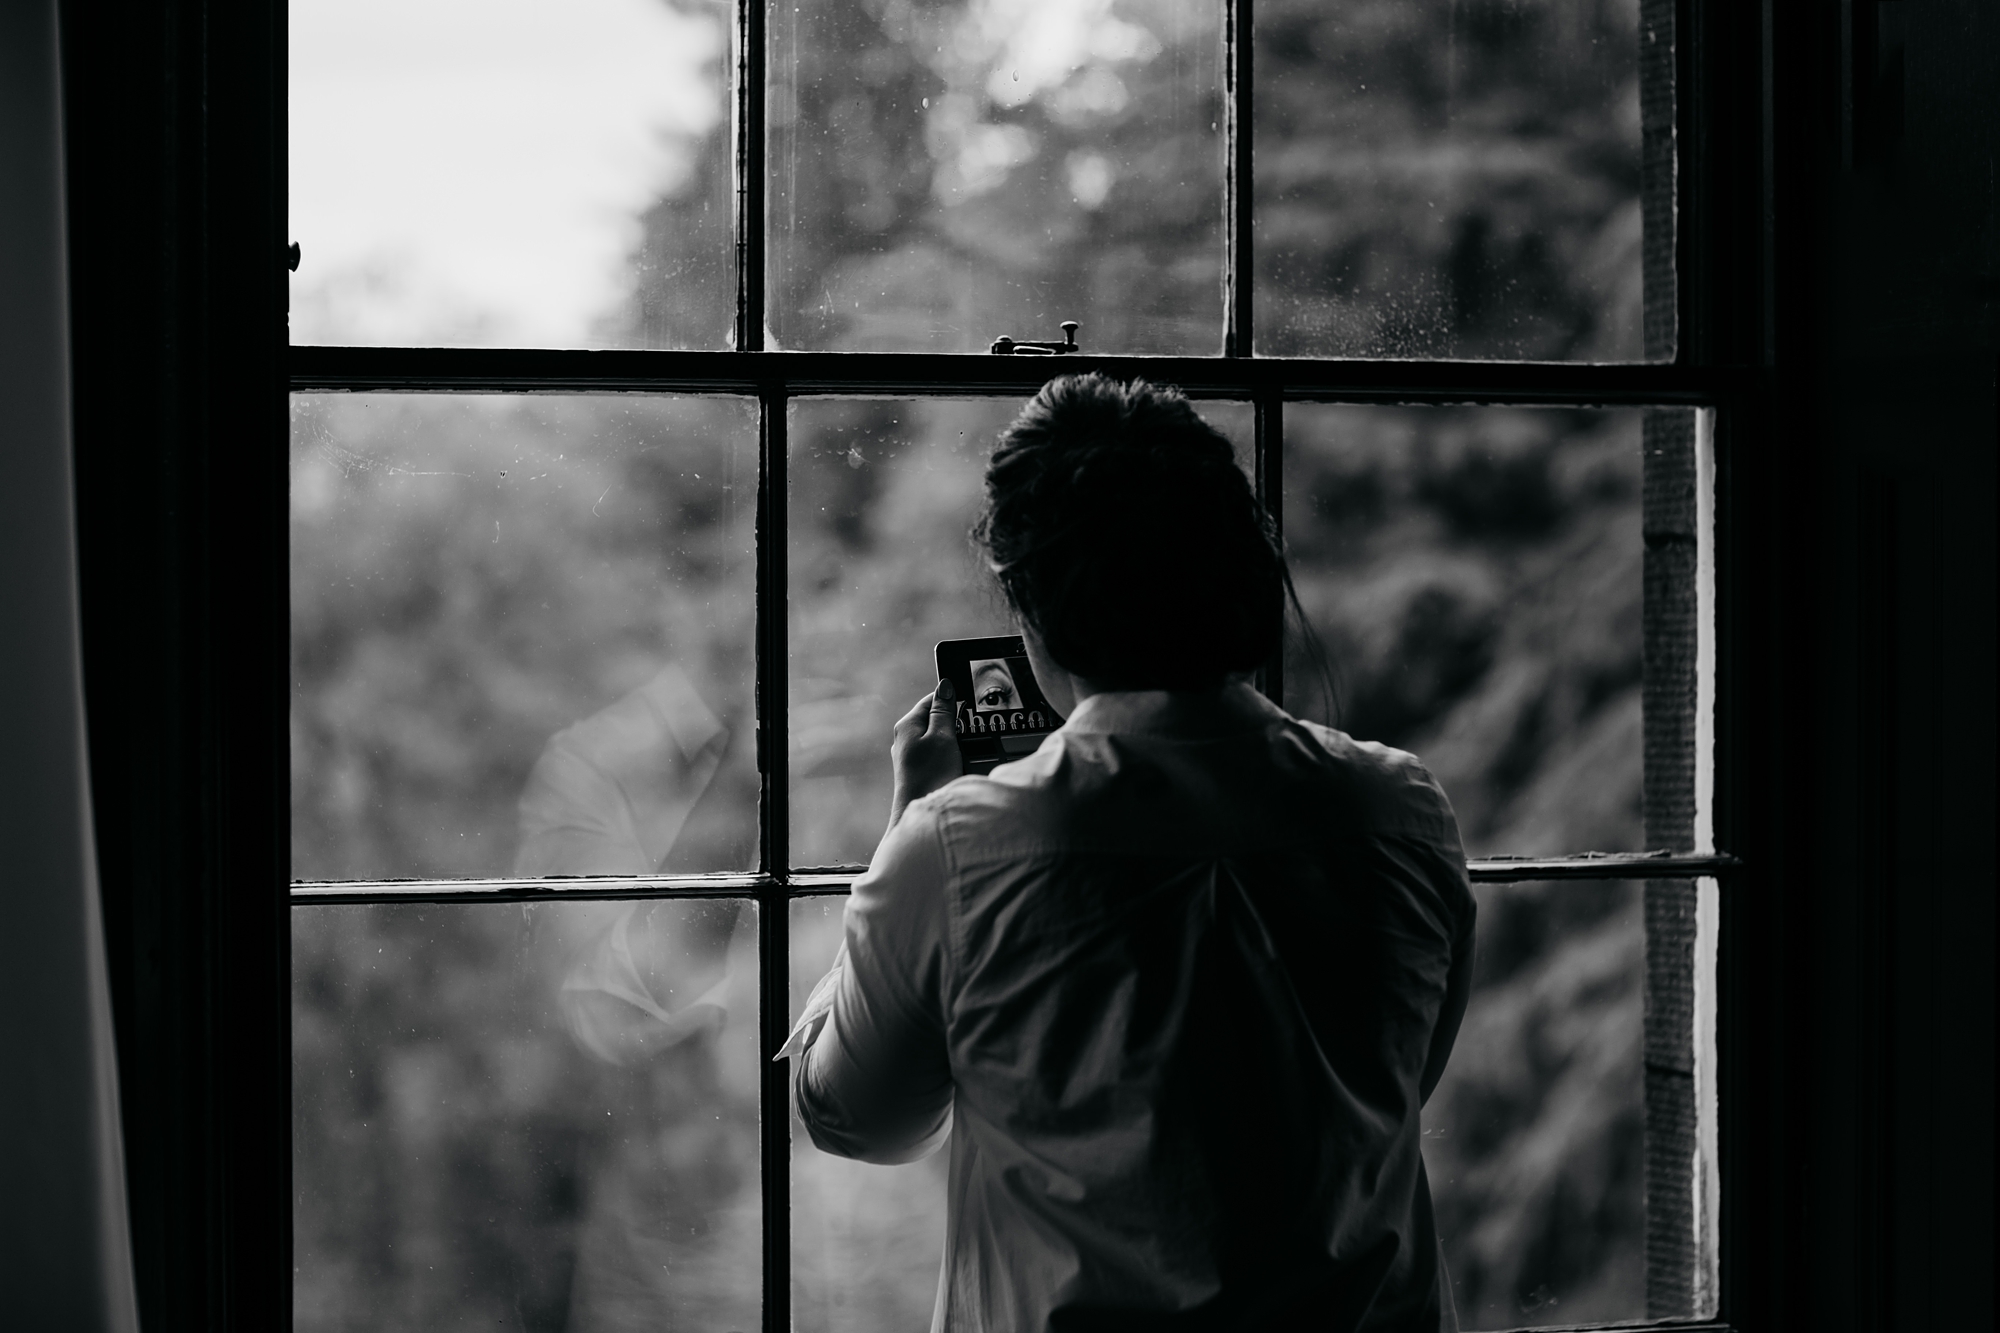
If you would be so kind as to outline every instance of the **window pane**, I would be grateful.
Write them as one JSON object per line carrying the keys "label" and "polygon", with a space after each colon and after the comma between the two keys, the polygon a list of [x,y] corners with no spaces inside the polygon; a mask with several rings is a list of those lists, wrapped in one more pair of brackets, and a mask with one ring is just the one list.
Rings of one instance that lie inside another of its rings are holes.
{"label": "window pane", "polygon": [[1411,750],[1429,765],[1454,803],[1468,855],[1547,855],[1674,845],[1648,836],[1648,756],[1669,733],[1692,738],[1692,651],[1684,699],[1647,687],[1668,666],[1657,653],[1662,602],[1691,589],[1694,567],[1657,569],[1642,533],[1642,492],[1650,471],[1642,457],[1642,417],[1691,420],[1690,411],[1391,408],[1296,404],[1286,407],[1284,531],[1301,600],[1330,662],[1329,682],[1297,635],[1288,648],[1284,693],[1291,712],[1335,723],[1357,737]]}
{"label": "window pane", "polygon": [[[894,720],[936,685],[934,645],[939,640],[1013,632],[1012,614],[969,546],[968,533],[979,507],[985,462],[995,438],[1019,409],[1019,400],[805,400],[792,403],[790,421],[790,709],[791,859],[794,866],[861,864],[869,859],[886,823],[891,785],[888,744]],[[1197,410],[1236,443],[1239,459],[1249,466],[1253,411],[1247,404],[1202,402]]]}
{"label": "window pane", "polygon": [[985,352],[994,338],[1057,339],[1064,319],[1082,323],[1081,344],[1094,353],[1219,353],[1223,335],[1225,113],[1222,78],[1223,0],[964,0],[913,6],[813,0],[771,8],[769,324],[779,344],[815,349]]}
{"label": "window pane", "polygon": [[418,345],[713,348],[730,345],[735,303],[729,88],[730,9],[704,0],[576,0],[291,0],[289,7],[290,227],[304,254],[292,283],[291,326],[295,343]]}
{"label": "window pane", "polygon": [[[919,1162],[893,1167],[860,1163],[819,1152],[795,1114],[791,1120],[792,1160],[793,1329],[798,1333],[875,1333],[879,1330],[928,1328],[942,1259],[948,1146]],[[795,1020],[814,984],[831,966],[841,939],[845,897],[797,899],[791,904],[792,1016]]]}
{"label": "window pane", "polygon": [[[1643,43],[1639,0],[1375,0],[1329,6],[1317,0],[1260,0],[1255,12],[1255,143],[1257,348],[1276,355],[1624,360],[1672,356],[1672,30],[1651,5]],[[1641,45],[1648,47],[1646,150],[1642,171]],[[1646,301],[1656,326],[1641,331]],[[1659,290],[1644,291],[1649,264]]]}
{"label": "window pane", "polygon": [[1646,1142],[1648,1111],[1642,1065],[1647,940],[1640,885],[1620,882],[1574,881],[1478,886],[1477,980],[1451,1060],[1422,1117],[1426,1168],[1460,1324],[1469,1330],[1647,1318]]}
{"label": "window pane", "polygon": [[293,874],[306,879],[648,873],[753,868],[758,844],[753,686],[756,405],[736,400],[621,396],[318,395],[294,398],[291,455]]}
{"label": "window pane", "polygon": [[759,1320],[761,1233],[758,1175],[756,911],[748,902],[681,902],[297,907],[293,912],[294,1320],[301,1333],[355,1329],[756,1329]]}

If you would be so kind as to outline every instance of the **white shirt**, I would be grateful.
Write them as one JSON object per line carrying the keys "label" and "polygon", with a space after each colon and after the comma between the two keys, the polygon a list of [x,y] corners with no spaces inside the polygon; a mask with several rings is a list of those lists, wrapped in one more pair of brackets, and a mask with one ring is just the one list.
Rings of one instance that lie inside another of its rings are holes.
{"label": "white shirt", "polygon": [[828,1152],[880,1163],[914,1160],[950,1138],[948,1232],[933,1329],[941,1333],[1070,1333],[1074,1330],[1437,1329],[1449,1310],[1420,1150],[1419,1110],[1447,1055],[1469,985],[1474,908],[1448,800],[1413,756],[1292,718],[1240,683],[1206,694],[1095,694],[1031,756],[912,802],[851,892],[843,956],[807,1008],[832,1012],[804,1052],[794,1102],[816,1145]]}

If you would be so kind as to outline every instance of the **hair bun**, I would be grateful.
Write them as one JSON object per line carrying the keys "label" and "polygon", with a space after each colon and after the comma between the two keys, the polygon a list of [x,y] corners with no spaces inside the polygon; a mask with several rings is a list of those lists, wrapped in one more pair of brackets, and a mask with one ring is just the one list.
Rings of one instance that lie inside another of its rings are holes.
{"label": "hair bun", "polygon": [[1205,688],[1266,661],[1278,649],[1288,579],[1275,535],[1226,438],[1199,417],[1181,393],[1137,380],[1124,384],[1093,374],[1053,379],[1000,438],[987,470],[985,508],[974,530],[1012,606],[1063,668],[1109,688]]}

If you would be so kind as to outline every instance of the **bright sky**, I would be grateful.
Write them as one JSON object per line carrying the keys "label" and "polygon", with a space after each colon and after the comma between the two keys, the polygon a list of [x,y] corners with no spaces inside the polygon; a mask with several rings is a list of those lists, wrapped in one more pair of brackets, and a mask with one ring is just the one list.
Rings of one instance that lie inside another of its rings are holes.
{"label": "bright sky", "polygon": [[721,123],[727,112],[721,75],[728,9],[710,0],[516,0],[290,0],[290,236],[302,245],[303,264],[291,282],[293,342],[587,345],[591,323],[618,304],[642,209],[685,177],[689,144]]}

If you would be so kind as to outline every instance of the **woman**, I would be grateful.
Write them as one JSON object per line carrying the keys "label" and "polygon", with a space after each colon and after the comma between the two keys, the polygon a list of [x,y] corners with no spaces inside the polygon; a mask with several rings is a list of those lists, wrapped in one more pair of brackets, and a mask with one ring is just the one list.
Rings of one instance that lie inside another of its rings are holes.
{"label": "woman", "polygon": [[975,533],[1020,624],[1036,679],[1067,722],[1028,757],[981,777],[961,777],[946,682],[896,725],[891,827],[847,905],[844,956],[815,992],[787,1050],[802,1053],[795,1105],[819,1148],[874,1162],[910,1161],[950,1138],[948,1234],[933,1329],[964,1333],[1067,1333],[1071,1330],[1436,1329],[1450,1318],[1420,1151],[1419,1110],[1441,1075],[1469,992],[1473,907],[1454,819],[1443,793],[1414,757],[1287,716],[1245,682],[1278,649],[1290,586],[1280,549],[1228,445],[1176,392],[1088,375],[1051,381],[1002,437],[987,468],[985,509]]}

